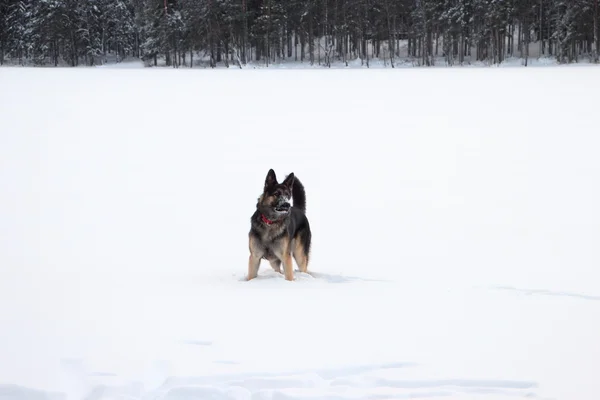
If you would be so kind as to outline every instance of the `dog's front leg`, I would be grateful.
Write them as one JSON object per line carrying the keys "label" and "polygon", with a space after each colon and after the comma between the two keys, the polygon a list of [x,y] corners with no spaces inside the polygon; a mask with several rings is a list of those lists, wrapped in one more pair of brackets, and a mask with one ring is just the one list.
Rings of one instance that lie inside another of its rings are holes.
{"label": "dog's front leg", "polygon": [[247,280],[250,280],[256,278],[262,257],[264,253],[259,246],[257,246],[254,236],[251,233],[249,236],[249,248],[250,254],[248,264],[248,273]]}
{"label": "dog's front leg", "polygon": [[247,280],[250,280],[256,278],[260,264],[261,259],[260,257],[256,257],[254,254],[250,254],[249,258],[248,267],[248,275]]}
{"label": "dog's front leg", "polygon": [[284,275],[286,280],[290,281],[294,280],[292,259],[291,250],[291,244],[289,238],[285,237],[278,244],[274,250],[276,255],[278,259],[282,261],[284,269]]}

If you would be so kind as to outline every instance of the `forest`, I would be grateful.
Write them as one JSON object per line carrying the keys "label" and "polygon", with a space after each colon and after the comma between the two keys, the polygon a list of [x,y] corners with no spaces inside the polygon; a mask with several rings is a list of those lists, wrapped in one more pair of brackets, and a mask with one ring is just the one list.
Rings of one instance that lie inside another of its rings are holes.
{"label": "forest", "polygon": [[525,65],[535,49],[536,57],[550,57],[561,63],[584,61],[598,62],[600,52],[598,0],[26,0],[0,0],[0,63],[15,65],[100,65],[110,58],[118,61],[131,57],[140,58],[149,66],[160,64],[175,67],[191,67],[201,62],[209,66],[241,67],[249,63],[269,64],[290,61],[328,67],[335,63],[346,64],[358,60],[367,67],[375,58],[392,67],[406,60],[420,66],[455,65],[477,62],[496,64],[513,57],[522,59]]}

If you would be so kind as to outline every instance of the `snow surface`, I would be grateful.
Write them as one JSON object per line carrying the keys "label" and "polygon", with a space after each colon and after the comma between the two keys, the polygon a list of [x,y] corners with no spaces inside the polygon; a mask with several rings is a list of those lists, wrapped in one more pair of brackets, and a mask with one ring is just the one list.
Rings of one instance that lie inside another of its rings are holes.
{"label": "snow surface", "polygon": [[[600,399],[600,142],[598,120],[598,67],[524,69],[433,69],[318,71],[123,69],[46,69],[2,68],[0,75],[0,400],[85,399],[391,399],[404,398],[493,400],[523,398],[585,400]],[[305,185],[314,244],[309,272],[288,283],[263,262],[258,279],[246,283],[249,220],[269,167],[281,178],[292,170]]]}

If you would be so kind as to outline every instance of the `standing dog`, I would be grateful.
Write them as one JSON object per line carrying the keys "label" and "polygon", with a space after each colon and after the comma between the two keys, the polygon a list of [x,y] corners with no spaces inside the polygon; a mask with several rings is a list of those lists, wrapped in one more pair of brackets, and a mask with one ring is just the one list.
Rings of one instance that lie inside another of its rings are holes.
{"label": "standing dog", "polygon": [[[311,240],[311,232],[308,219],[305,214],[306,208],[306,199],[304,187],[300,181],[294,177],[294,173],[289,174],[282,183],[278,183],[274,172],[271,168],[267,175],[264,186],[263,193],[258,200],[255,213],[251,216],[251,228],[249,234],[249,246],[250,254],[248,268],[248,280],[256,278],[260,264],[262,258],[268,260],[275,271],[281,272],[281,265],[283,261],[285,279],[290,281],[294,280],[292,258],[293,256],[301,272],[306,272],[308,263]],[[290,199],[293,199],[293,206],[290,205]]]}

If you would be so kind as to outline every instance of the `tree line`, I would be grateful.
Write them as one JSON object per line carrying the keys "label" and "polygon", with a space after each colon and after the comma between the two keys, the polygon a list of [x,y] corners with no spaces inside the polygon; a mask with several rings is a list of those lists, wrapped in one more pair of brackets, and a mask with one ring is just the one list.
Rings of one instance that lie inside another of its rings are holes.
{"label": "tree line", "polygon": [[101,64],[110,56],[118,60],[127,57],[138,57],[155,66],[160,60],[173,67],[191,66],[200,59],[213,67],[219,64],[241,66],[251,62],[271,63],[289,60],[329,66],[334,62],[347,63],[356,59],[368,66],[373,59],[381,60],[393,67],[399,62],[408,60],[419,65],[429,66],[441,62],[451,65],[479,61],[497,64],[509,57],[520,57],[526,62],[532,55],[554,57],[561,63],[577,62],[583,59],[598,62],[600,50],[599,29],[599,0],[25,0],[0,0],[0,63],[10,60],[12,64],[56,65],[67,63],[73,66]]}

